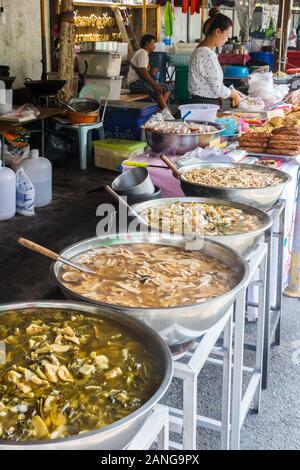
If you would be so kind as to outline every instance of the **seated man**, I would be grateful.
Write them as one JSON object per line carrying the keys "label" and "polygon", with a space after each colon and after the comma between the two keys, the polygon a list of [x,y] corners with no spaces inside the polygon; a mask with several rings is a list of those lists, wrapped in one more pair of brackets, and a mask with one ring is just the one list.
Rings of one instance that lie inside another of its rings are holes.
{"label": "seated man", "polygon": [[155,50],[155,36],[146,33],[141,39],[141,48],[137,51],[136,51],[131,60],[127,81],[129,88],[132,93],[145,93],[149,95],[153,101],[157,102],[161,110],[165,108],[170,94],[168,87],[166,85],[158,83],[154,75],[159,70],[156,68],[149,70],[149,54]]}

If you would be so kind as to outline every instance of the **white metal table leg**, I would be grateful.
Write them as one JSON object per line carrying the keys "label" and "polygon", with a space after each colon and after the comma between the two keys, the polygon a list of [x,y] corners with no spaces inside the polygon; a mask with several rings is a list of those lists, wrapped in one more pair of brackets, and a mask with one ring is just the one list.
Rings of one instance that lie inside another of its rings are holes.
{"label": "white metal table leg", "polygon": [[236,299],[235,322],[234,347],[233,389],[232,392],[232,417],[231,440],[231,449],[239,450],[240,444],[240,432],[241,410],[242,391],[243,371],[243,359],[244,339],[245,317],[245,309],[246,291],[244,287],[238,294]]}
{"label": "white metal table leg", "polygon": [[231,314],[224,330],[223,346],[225,351],[223,358],[223,371],[222,394],[222,407],[221,430],[221,450],[228,450],[230,445],[230,427],[231,405],[231,386],[232,364],[232,320],[232,316]]}
{"label": "white metal table leg", "polygon": [[169,434],[169,410],[167,406],[157,404],[152,412],[138,432],[127,448],[127,450],[142,450],[149,449],[158,437],[158,448],[162,450],[168,450]]}
{"label": "white metal table leg", "polygon": [[265,315],[266,293],[266,285],[267,263],[267,255],[263,259],[259,267],[259,279],[260,283],[259,286],[258,309],[257,327],[256,340],[256,347],[255,368],[261,373],[260,383],[254,395],[253,400],[253,411],[259,412],[262,384],[262,378],[264,343],[264,335]]}
{"label": "white metal table leg", "polygon": [[192,374],[195,375],[192,380],[184,380],[183,385],[183,449],[194,450],[196,449],[196,440],[197,418],[197,378],[196,374]]}

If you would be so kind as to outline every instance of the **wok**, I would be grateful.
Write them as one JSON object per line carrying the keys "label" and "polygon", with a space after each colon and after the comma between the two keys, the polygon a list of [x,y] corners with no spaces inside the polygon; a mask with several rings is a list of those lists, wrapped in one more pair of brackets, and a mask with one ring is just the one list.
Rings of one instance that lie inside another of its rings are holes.
{"label": "wok", "polygon": [[161,338],[150,328],[141,322],[126,315],[120,315],[116,312],[108,311],[100,309],[93,305],[86,303],[55,301],[40,301],[36,302],[22,302],[0,305],[0,316],[10,310],[20,310],[20,313],[26,309],[38,308],[39,309],[47,308],[60,309],[79,311],[83,314],[96,315],[113,321],[125,327],[134,334],[134,336],[155,354],[157,365],[157,369],[161,374],[161,382],[157,389],[150,399],[135,411],[126,417],[100,429],[76,435],[61,439],[47,440],[22,441],[14,442],[0,439],[0,451],[5,450],[84,450],[88,449],[97,450],[120,450],[126,448],[137,433],[151,412],[156,403],[162,398],[169,386],[172,376],[173,367],[171,354],[167,346]]}
{"label": "wok", "polygon": [[33,80],[29,78],[25,78],[24,84],[34,95],[45,96],[49,96],[54,95],[65,85],[66,81],[67,80]]}

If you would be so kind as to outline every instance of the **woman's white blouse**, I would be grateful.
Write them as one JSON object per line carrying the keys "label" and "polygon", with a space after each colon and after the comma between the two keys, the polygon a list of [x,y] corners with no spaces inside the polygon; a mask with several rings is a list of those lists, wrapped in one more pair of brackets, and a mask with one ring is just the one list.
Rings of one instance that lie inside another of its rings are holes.
{"label": "woman's white blouse", "polygon": [[193,52],[190,59],[189,66],[188,87],[190,95],[196,95],[201,97],[218,99],[219,98],[227,99],[231,94],[231,90],[222,83],[224,78],[222,69],[215,52],[211,49],[207,47],[198,47]]}

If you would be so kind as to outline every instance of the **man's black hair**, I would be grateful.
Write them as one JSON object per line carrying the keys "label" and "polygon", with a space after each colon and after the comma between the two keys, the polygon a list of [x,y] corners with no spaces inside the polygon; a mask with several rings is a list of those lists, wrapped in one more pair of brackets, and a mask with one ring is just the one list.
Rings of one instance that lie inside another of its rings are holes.
{"label": "man's black hair", "polygon": [[148,43],[152,40],[156,40],[155,36],[154,36],[150,34],[146,34],[142,36],[140,43],[141,48],[142,48]]}

